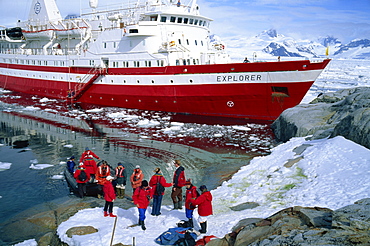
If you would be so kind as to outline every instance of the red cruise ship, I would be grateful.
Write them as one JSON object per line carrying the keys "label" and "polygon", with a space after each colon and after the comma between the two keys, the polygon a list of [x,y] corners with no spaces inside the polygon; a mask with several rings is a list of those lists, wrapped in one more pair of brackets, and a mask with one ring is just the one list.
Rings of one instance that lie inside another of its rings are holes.
{"label": "red cruise ship", "polygon": [[98,7],[98,0],[90,0],[90,9],[81,11],[81,16],[71,16],[63,19],[54,0],[33,0],[28,20],[17,23],[17,27],[0,29],[0,87],[10,90],[52,98],[62,99],[72,104],[94,105],[171,112],[183,114],[235,118],[251,121],[274,121],[285,109],[298,105],[311,86],[330,61],[329,59],[313,62],[309,60],[265,62],[231,63],[223,43],[210,34],[209,26],[212,20],[201,15],[196,0],[176,2],[169,0],[153,0],[110,6]]}

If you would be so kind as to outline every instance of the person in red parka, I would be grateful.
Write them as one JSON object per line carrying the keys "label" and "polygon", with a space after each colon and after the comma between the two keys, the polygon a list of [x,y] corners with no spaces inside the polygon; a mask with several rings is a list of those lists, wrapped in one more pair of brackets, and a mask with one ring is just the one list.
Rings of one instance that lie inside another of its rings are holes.
{"label": "person in red parka", "polygon": [[[107,216],[112,217],[117,217],[117,216],[113,214],[113,203],[116,198],[116,194],[114,188],[112,184],[112,180],[115,178],[112,176],[108,176],[105,181],[103,187],[104,197],[105,201],[104,212],[104,216],[107,217]],[[109,211],[109,215],[108,213]]]}
{"label": "person in red parka", "polygon": [[162,174],[160,168],[155,168],[154,172],[156,173],[151,177],[151,178],[149,182],[149,186],[152,187],[153,191],[153,199],[152,210],[151,215],[155,216],[159,216],[161,214],[160,210],[161,210],[162,199],[164,194],[164,192],[161,192],[160,195],[157,191],[157,184],[159,183],[164,187],[170,187],[174,184],[170,183],[167,183],[166,180]]}
{"label": "person in red parka", "polygon": [[191,202],[192,205],[198,206],[198,210],[199,218],[198,220],[200,224],[201,228],[200,233],[206,233],[207,231],[207,216],[208,216],[213,214],[212,203],[212,194],[208,191],[207,190],[207,186],[203,185],[199,187],[202,193],[198,198]]}
{"label": "person in red parka", "polygon": [[[90,179],[90,174],[86,172],[86,170],[83,164],[80,164],[78,168],[74,173],[74,177],[76,180],[78,188],[79,195],[82,199],[86,193],[86,184]],[[86,174],[80,176],[81,172],[83,172]],[[82,177],[82,181],[81,179]]]}
{"label": "person in red parka", "polygon": [[186,186],[185,205],[185,214],[191,227],[193,228],[193,212],[195,208],[195,206],[191,204],[199,195],[198,190],[197,192],[197,187],[195,186],[191,183],[191,179],[188,179],[185,184]]}
{"label": "person in red parka", "polygon": [[82,163],[85,165],[86,171],[87,172],[91,175],[90,176],[94,177],[97,169],[97,166],[95,161],[93,158],[100,160],[100,158],[93,152],[87,148],[86,148],[84,152],[82,154],[80,158],[80,163]]}
{"label": "person in red parka", "polygon": [[182,187],[185,186],[186,181],[185,176],[184,167],[181,166],[181,164],[180,160],[175,160],[174,164],[176,168],[176,169],[173,176],[173,186],[171,196],[174,205],[174,209],[182,209]]}
{"label": "person in red parka", "polygon": [[153,195],[153,189],[148,186],[148,182],[147,180],[143,180],[141,186],[135,189],[133,196],[132,196],[134,204],[138,207],[139,215],[139,225],[141,225],[142,230],[146,230],[146,228],[144,223],[145,217],[146,219],[145,213],[147,208],[149,204],[149,202]]}

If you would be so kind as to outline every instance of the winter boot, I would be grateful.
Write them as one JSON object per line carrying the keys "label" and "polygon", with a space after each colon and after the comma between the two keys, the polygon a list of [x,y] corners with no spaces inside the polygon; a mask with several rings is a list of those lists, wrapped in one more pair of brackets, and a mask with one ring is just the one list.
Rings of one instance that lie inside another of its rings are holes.
{"label": "winter boot", "polygon": [[109,217],[118,217],[112,213],[111,214],[110,212]]}
{"label": "winter boot", "polygon": [[193,223],[193,219],[191,218],[189,218],[188,222],[190,227],[193,228],[194,227]]}
{"label": "winter boot", "polygon": [[182,207],[182,201],[179,201],[178,204],[178,209],[180,209],[181,211]]}
{"label": "winter boot", "polygon": [[104,217],[107,217],[108,216],[108,212],[106,211],[104,211]]}
{"label": "winter boot", "polygon": [[173,210],[179,209],[179,204],[176,202],[174,202],[174,206]]}
{"label": "winter boot", "polygon": [[139,225],[141,225],[142,230],[146,230],[146,228],[144,222],[145,221],[139,221]]}
{"label": "winter boot", "polygon": [[207,232],[207,220],[206,222],[200,223],[201,228],[202,229],[198,231],[203,234]]}

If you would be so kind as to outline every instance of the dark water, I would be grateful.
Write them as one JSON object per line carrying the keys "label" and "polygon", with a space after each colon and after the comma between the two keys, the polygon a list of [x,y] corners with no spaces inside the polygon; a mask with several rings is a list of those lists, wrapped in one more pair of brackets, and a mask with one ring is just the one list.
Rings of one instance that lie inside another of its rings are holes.
{"label": "dark water", "polygon": [[[87,113],[80,110],[70,110],[60,101],[45,101],[26,95],[13,93],[0,96],[0,162],[7,162],[12,163],[11,168],[0,172],[0,179],[2,183],[0,191],[0,221],[5,221],[10,219],[20,212],[27,209],[70,194],[66,180],[51,178],[62,174],[67,160],[72,154],[78,160],[85,147],[89,147],[102,159],[107,160],[114,168],[119,161],[123,163],[130,175],[136,165],[140,165],[144,172],[145,178],[149,180],[155,167],[161,168],[167,181],[171,182],[174,167],[171,163],[176,159],[181,160],[186,170],[186,178],[192,178],[195,185],[205,184],[211,189],[216,187],[256,156],[269,154],[269,149],[275,144],[269,125],[251,124],[237,127],[218,124],[200,124],[191,122],[181,123],[172,115],[163,113],[131,110],[124,112],[133,116],[134,120],[122,117],[110,117],[114,114],[121,113],[123,109],[114,109],[108,108],[101,111],[91,111]],[[33,164],[52,164],[52,167],[38,170],[28,168]],[[151,120],[157,124],[139,124]],[[163,203],[169,203],[169,195]],[[242,127],[249,127],[248,132]]]}

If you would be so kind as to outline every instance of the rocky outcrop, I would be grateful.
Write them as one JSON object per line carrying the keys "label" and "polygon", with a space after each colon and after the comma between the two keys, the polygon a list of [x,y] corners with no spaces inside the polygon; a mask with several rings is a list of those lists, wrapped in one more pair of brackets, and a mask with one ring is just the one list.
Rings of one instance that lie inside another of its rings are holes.
{"label": "rocky outcrop", "polygon": [[358,201],[353,204],[334,211],[327,208],[311,207],[300,207],[298,206],[285,209],[267,218],[263,219],[253,218],[241,220],[238,224],[233,227],[232,232],[221,239],[215,239],[206,244],[208,246],[240,246],[244,245],[257,246],[264,246],[297,245],[301,246],[320,245],[335,245],[339,246],[352,245],[363,246],[370,245],[370,198],[366,198]]}
{"label": "rocky outcrop", "polygon": [[328,137],[334,137],[340,135],[370,149],[370,88],[366,87],[355,88],[342,90],[332,93],[323,94],[318,97],[309,104],[304,104],[285,110],[271,126],[277,139],[285,142],[294,137],[300,137],[312,135],[312,139],[316,139]]}

